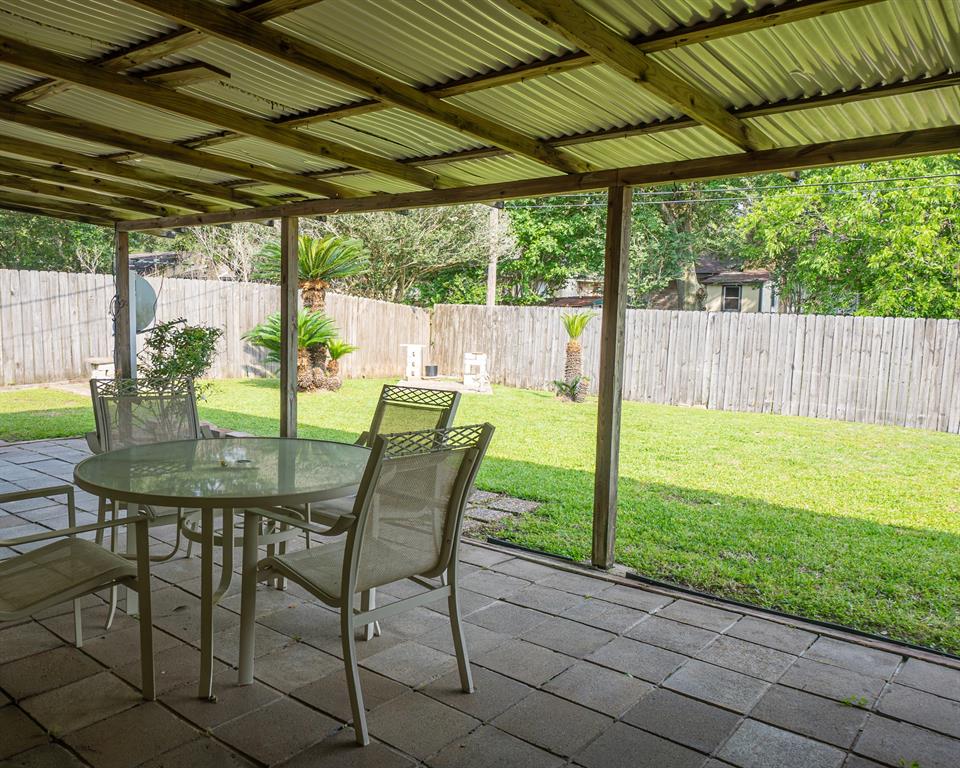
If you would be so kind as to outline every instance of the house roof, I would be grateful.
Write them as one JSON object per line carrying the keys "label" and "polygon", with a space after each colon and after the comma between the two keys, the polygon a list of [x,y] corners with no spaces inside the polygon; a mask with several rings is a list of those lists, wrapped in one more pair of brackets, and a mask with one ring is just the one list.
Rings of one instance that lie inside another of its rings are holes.
{"label": "house roof", "polygon": [[651,181],[695,177],[721,158],[744,173],[772,166],[752,160],[774,150],[890,135],[856,153],[789,154],[779,163],[825,162],[956,149],[960,138],[936,129],[960,125],[960,5],[954,0],[818,0],[676,0],[668,4],[615,0],[456,0],[278,0],[169,2],[165,0],[0,0],[0,206],[104,223],[266,207],[294,201],[424,193],[412,201],[454,200],[451,189],[476,188],[483,200],[546,189],[594,188],[607,184],[609,169],[651,168]]}
{"label": "house roof", "polygon": [[771,277],[769,270],[751,270],[739,271],[735,270],[721,272],[701,281],[704,284],[709,285],[713,284],[738,285],[769,281]]}

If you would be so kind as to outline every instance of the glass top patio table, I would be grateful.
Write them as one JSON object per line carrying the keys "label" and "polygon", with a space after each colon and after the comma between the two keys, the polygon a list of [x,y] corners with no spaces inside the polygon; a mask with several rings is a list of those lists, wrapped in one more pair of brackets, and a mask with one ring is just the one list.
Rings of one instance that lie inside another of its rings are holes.
{"label": "glass top patio table", "polygon": [[77,465],[74,474],[75,483],[82,489],[101,497],[158,506],[232,508],[300,504],[349,496],[356,493],[370,451],[363,446],[327,441],[290,438],[224,438],[178,441],[129,447],[90,457]]}

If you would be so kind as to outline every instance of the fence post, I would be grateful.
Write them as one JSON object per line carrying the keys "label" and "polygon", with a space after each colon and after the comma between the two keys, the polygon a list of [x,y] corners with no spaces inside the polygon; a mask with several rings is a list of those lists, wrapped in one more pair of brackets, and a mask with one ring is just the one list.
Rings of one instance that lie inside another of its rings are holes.
{"label": "fence post", "polygon": [[603,301],[600,349],[600,372],[595,474],[592,561],[596,567],[609,568],[614,564],[615,531],[616,525],[624,353],[624,327],[626,315],[627,285],[632,204],[632,187],[622,185],[608,188]]}
{"label": "fence post", "polygon": [[298,219],[294,217],[282,217],[281,222],[281,284],[280,307],[281,332],[280,349],[280,437],[297,437],[297,374],[298,338]]}

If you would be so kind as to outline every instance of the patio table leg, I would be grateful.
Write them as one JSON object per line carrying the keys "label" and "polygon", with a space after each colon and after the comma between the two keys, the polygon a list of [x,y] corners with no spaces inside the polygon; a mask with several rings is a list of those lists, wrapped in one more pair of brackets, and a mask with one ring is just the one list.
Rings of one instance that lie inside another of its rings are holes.
{"label": "patio table leg", "polygon": [[244,518],[244,526],[242,560],[242,586],[238,684],[247,685],[253,684],[254,668],[256,604],[258,545],[258,518],[254,513],[246,512]]}
{"label": "patio table leg", "polygon": [[201,663],[198,698],[214,701],[212,678],[213,656],[213,628],[214,588],[213,584],[214,512],[212,508],[204,507],[201,513]]}
{"label": "patio table leg", "polygon": [[[136,524],[130,524],[126,526],[126,551],[127,555],[135,558],[137,553],[137,528]],[[138,614],[139,610],[139,596],[136,590],[128,587],[124,587],[126,594],[125,610],[128,615]],[[122,508],[124,513],[128,516],[137,516],[140,512],[140,507],[136,504],[124,504]],[[117,535],[116,529],[111,533],[112,537]]]}

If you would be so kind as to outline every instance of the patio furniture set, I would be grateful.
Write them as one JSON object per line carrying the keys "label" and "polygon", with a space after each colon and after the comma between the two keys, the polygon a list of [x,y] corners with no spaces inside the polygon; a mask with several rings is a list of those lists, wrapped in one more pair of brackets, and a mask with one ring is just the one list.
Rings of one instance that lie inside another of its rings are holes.
{"label": "patio furniture set", "polygon": [[[63,485],[0,495],[0,503],[59,494],[67,496],[68,528],[0,541],[1,546],[41,545],[0,562],[0,622],[24,618],[59,603],[74,601],[75,645],[82,646],[81,597],[106,589],[111,590],[107,626],[113,621],[120,587],[126,590],[126,613],[138,615],[143,698],[155,700],[150,580],[151,561],[173,558],[186,538],[188,558],[194,543],[199,543],[201,562],[201,669],[198,696],[216,702],[213,687],[213,610],[231,584],[234,547],[242,547],[239,684],[253,683],[257,583],[267,581],[282,589],[287,578],[340,614],[341,642],[356,742],[369,744],[356,643],[380,633],[380,621],[429,603],[446,599],[462,690],[474,691],[459,605],[457,553],[466,502],[494,429],[490,424],[453,427],[459,393],[388,385],[383,388],[369,429],[353,444],[291,438],[211,438],[201,430],[192,383],[165,390],[151,389],[132,379],[90,381],[97,432],[86,436],[94,455],[75,466],[74,484],[100,498],[97,523],[76,526],[73,485]],[[409,578],[427,590],[377,608],[376,588]],[[151,554],[147,528],[173,522],[178,526],[172,552]],[[220,583],[214,584],[215,548],[222,548]],[[305,536],[304,548],[287,552],[289,542]],[[126,528],[125,552],[118,552],[120,528]]]}

